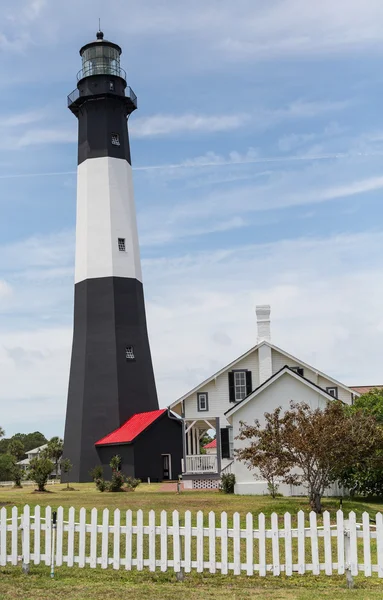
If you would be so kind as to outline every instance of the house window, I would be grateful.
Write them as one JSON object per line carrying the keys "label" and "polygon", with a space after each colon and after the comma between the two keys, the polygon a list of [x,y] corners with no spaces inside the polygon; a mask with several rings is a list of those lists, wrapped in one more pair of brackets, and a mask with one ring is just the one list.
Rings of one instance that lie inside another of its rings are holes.
{"label": "house window", "polygon": [[197,396],[197,408],[199,412],[209,411],[208,410],[208,394],[206,393],[198,393]]}
{"label": "house window", "polygon": [[327,393],[334,397],[334,398],[338,398],[338,388],[336,387],[327,387],[326,389]]}
{"label": "house window", "polygon": [[245,398],[247,394],[246,377],[246,371],[236,371],[235,370],[234,375],[235,400],[235,401],[239,401]]}
{"label": "house window", "polygon": [[126,361],[127,360],[134,360],[135,358],[134,350],[133,346],[127,346],[125,350]]}
{"label": "house window", "polygon": [[125,238],[118,238],[118,247],[120,252],[125,252],[126,250]]}
{"label": "house window", "polygon": [[295,372],[299,375],[303,377],[304,375],[304,369],[301,367],[291,367],[291,370]]}
{"label": "house window", "polygon": [[111,139],[112,145],[119,146],[120,146],[120,138],[119,134],[115,133],[113,133],[111,137]]}
{"label": "house window", "polygon": [[233,458],[234,456],[234,442],[233,427],[228,427],[229,437],[229,446],[230,458]]}

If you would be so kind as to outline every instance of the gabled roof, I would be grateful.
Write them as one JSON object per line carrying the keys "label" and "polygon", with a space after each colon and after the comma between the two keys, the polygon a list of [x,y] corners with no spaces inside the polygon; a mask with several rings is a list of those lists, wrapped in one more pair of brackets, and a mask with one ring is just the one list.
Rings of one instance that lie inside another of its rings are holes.
{"label": "gabled roof", "polygon": [[161,409],[161,410],[139,413],[136,414],[131,417],[120,427],[103,438],[98,441],[95,445],[98,446],[130,443],[135,439],[154,422],[168,410],[166,409]]}
{"label": "gabled roof", "polygon": [[234,367],[242,360],[248,357],[252,353],[260,348],[261,346],[266,345],[270,347],[271,349],[276,351],[305,368],[311,370],[318,375],[328,380],[338,386],[352,393],[353,391],[358,394],[357,390],[354,388],[350,388],[335,379],[306,363],[267,341],[263,341],[250,349],[245,353],[227,365],[184,395],[170,405],[170,409],[174,407],[178,404],[227,371],[228,371]]}
{"label": "gabled roof", "polygon": [[356,386],[350,387],[350,389],[362,395],[367,393],[375,389],[381,390],[383,389],[383,385],[377,385],[373,386]]}
{"label": "gabled roof", "polygon": [[204,446],[202,446],[206,449],[215,449],[217,446],[217,440],[215,439],[209,443]]}
{"label": "gabled roof", "polygon": [[282,375],[287,374],[301,382],[308,387],[319,393],[327,400],[335,401],[334,395],[333,396],[319,386],[294,371],[286,365],[247,396],[242,400],[236,403],[223,414],[230,416],[240,408],[246,404],[260,393],[279,379]]}

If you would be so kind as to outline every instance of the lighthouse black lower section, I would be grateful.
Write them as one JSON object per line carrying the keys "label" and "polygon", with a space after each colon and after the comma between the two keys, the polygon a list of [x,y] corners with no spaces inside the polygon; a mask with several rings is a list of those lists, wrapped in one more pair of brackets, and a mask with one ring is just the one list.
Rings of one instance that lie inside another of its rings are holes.
{"label": "lighthouse black lower section", "polygon": [[[75,287],[74,332],[64,442],[64,457],[70,459],[73,465],[70,477],[73,482],[90,481],[89,471],[100,462],[94,444],[104,436],[120,426],[133,414],[158,409],[158,403],[148,337],[142,283],[135,279],[109,277],[81,281]],[[133,349],[134,359],[126,359],[126,348]]]}

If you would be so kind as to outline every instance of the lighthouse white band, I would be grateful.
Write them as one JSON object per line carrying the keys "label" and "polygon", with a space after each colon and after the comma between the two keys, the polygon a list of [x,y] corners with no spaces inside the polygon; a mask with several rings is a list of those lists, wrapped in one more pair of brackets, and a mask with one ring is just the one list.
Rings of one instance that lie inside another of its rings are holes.
{"label": "lighthouse white band", "polygon": [[[78,166],[75,276],[75,283],[88,279],[114,276],[132,278],[142,281],[142,277],[131,166],[125,159],[106,157],[86,159]],[[121,251],[122,244],[118,240],[125,240],[125,250]]]}

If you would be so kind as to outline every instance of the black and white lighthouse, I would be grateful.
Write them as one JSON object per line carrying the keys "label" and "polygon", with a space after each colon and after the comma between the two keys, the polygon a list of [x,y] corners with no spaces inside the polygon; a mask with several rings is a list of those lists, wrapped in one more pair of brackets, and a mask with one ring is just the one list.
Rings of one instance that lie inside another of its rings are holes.
{"label": "black and white lighthouse", "polygon": [[120,66],[121,47],[104,39],[103,32],[97,32],[97,39],[81,48],[82,68],[77,77],[77,87],[68,98],[68,106],[78,120],[78,170],[75,273],[74,330],[64,442],[64,456],[74,464],[70,479],[78,482],[90,480],[89,471],[99,462],[95,444],[102,437],[118,428],[134,414],[159,409],[147,330],[134,197],[130,149],[127,121],[130,115],[137,107],[137,98],[126,82],[126,73]]}

